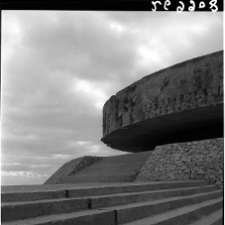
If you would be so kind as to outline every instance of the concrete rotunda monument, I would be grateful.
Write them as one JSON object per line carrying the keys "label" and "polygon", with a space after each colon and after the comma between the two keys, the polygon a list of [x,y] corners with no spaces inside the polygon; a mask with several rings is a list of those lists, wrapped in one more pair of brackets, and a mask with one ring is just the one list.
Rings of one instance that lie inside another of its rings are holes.
{"label": "concrete rotunda monument", "polygon": [[119,150],[131,152],[136,152],[152,150],[157,146],[166,144],[210,139],[214,138],[223,137],[223,50],[215,53],[196,58],[177,64],[144,77],[118,92],[109,99],[105,104],[103,110],[103,137],[101,140],[110,147]]}

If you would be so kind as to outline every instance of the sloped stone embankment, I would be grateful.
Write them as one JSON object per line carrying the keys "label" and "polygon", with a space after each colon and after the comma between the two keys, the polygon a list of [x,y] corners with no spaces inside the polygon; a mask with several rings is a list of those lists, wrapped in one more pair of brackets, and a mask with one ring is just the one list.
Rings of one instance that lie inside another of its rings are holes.
{"label": "sloped stone embankment", "polygon": [[102,159],[104,157],[88,156],[84,156],[70,161],[61,166],[44,184],[60,184],[62,179],[63,179],[68,176],[73,175],[78,172]]}

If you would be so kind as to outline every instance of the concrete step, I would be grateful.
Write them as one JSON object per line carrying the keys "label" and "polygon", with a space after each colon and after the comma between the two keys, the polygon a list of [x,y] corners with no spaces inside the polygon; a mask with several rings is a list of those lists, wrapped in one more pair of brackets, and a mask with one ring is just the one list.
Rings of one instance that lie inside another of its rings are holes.
{"label": "concrete step", "polygon": [[28,202],[6,203],[2,203],[1,209],[2,215],[2,221],[8,221],[17,220],[36,217],[41,216],[54,214],[58,214],[74,212],[89,209],[89,199],[87,198],[77,198],[75,199],[71,198],[67,199],[53,200],[45,200],[32,202]]}
{"label": "concrete step", "polygon": [[123,184],[119,186],[120,185],[116,184],[113,186],[97,187],[93,188],[73,189],[68,190],[68,197],[92,196],[97,196],[110,194],[123,193],[138,192],[154,190],[162,190],[171,189],[191,187],[197,187],[206,186],[206,182],[204,181],[199,180],[197,181],[180,181],[160,182],[140,183],[134,183],[123,185]]}
{"label": "concrete step", "polygon": [[97,183],[102,182],[100,183],[104,183],[127,182],[132,182],[136,177],[137,173],[132,173],[130,174],[125,174],[127,175],[122,174],[112,175],[98,175],[100,176],[94,175],[82,175],[78,174],[77,176],[69,176],[62,180],[61,183],[91,183]]}
{"label": "concrete step", "polygon": [[221,225],[225,224],[223,222],[223,210],[222,208],[214,212],[209,214],[210,215],[205,215],[201,217],[201,219],[190,224],[191,225]]}
{"label": "concrete step", "polygon": [[198,187],[175,189],[160,190],[152,191],[148,191],[136,193],[136,192],[105,195],[93,197],[93,196],[88,197],[76,198],[68,198],[53,200],[45,200],[30,202],[22,202],[6,203],[2,203],[2,221],[7,221],[28,218],[36,217],[42,215],[48,215],[53,214],[66,213],[83,210],[90,209],[94,209],[102,207],[106,207],[116,205],[128,204],[138,202],[143,202],[151,200],[155,200],[164,198],[168,198],[176,196],[184,196],[199,193],[203,193],[217,190],[214,185],[209,185],[207,186]]}
{"label": "concrete step", "polygon": [[129,193],[122,193],[109,195],[92,197],[90,199],[90,208],[93,209],[110,206],[121,205],[129,204],[133,203],[144,202],[152,200],[164,199],[177,196],[185,196],[200,193],[205,193],[215,191],[217,190],[215,186],[214,185],[210,185],[208,186],[187,188],[175,189],[159,190],[149,191]]}
{"label": "concrete step", "polygon": [[222,210],[223,200],[221,196],[220,198],[207,201],[189,206],[185,206],[180,208],[163,213],[158,214],[154,216],[145,218],[138,220],[126,223],[123,225],[179,225],[214,225],[221,225],[224,223],[220,223],[222,220],[223,214]]}
{"label": "concrete step", "polygon": [[1,202],[8,202],[33,201],[44,199],[56,199],[65,198],[66,196],[66,190],[52,190],[34,191],[29,191],[31,190],[26,191],[22,190],[24,191],[16,192],[1,193]]}
{"label": "concrete step", "polygon": [[[190,205],[189,209],[197,209],[197,214],[195,211],[193,215],[196,219],[196,215],[203,214],[207,214],[215,210],[222,208],[223,202],[222,191],[218,191],[213,194],[202,194],[194,195],[186,197],[180,197],[172,198],[165,200],[160,200],[143,203],[135,204],[131,204],[124,206],[116,207],[100,208],[96,210],[88,210],[81,212],[70,213],[64,214],[57,214],[49,216],[42,216],[30,219],[19,220],[19,221],[4,222],[1,224],[8,225],[49,225],[66,225],[70,224],[83,225],[102,225],[109,224],[113,225],[118,224],[122,224],[148,216],[152,216],[178,208],[184,206],[188,209],[188,205],[195,204],[191,206]],[[186,212],[188,215],[188,218],[192,216],[188,211],[183,209],[182,212]],[[182,216],[180,216],[180,220],[182,220]],[[171,224],[169,223],[162,223],[165,224]],[[170,223],[173,224],[179,224],[177,223]],[[138,223],[143,225],[143,223]]]}
{"label": "concrete step", "polygon": [[[129,192],[136,192],[152,190],[158,190],[179,188],[190,187],[196,187],[205,186],[207,182],[200,180],[195,181],[177,181],[163,182],[133,183],[125,184],[127,183],[105,184],[80,184],[68,185],[64,184],[56,185],[42,185],[36,186],[20,187],[20,191],[16,191],[15,187],[8,190],[2,190],[5,191],[1,193],[1,202],[16,202],[35,201],[45,199],[54,199],[74,197],[90,196],[94,196],[111,194]],[[55,188],[56,190],[51,190]]]}
{"label": "concrete step", "polygon": [[223,201],[223,193],[220,189],[219,191],[215,191],[210,193],[196,194],[188,196],[183,197],[174,197],[166,199],[161,199],[159,200],[140,203],[136,203],[127,205],[112,207],[116,211],[117,215],[117,221],[120,225],[121,224],[129,222],[151,216],[168,211],[169,210],[176,209],[180,207],[187,206],[193,204],[195,204],[214,199],[218,198],[221,200],[218,200],[217,204],[222,207]]}
{"label": "concrete step", "polygon": [[116,212],[113,210],[108,209],[104,210],[105,209],[101,210],[98,209],[96,210],[78,212],[63,214],[59,214],[46,216],[38,217],[30,219],[20,220],[8,222],[2,222],[3,225],[70,225],[74,224],[79,225],[115,225],[116,223],[115,218],[116,220]]}

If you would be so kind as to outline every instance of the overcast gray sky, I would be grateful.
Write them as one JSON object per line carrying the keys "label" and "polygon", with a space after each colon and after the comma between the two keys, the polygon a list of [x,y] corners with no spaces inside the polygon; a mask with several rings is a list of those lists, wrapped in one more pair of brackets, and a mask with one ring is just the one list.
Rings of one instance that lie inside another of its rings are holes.
{"label": "overcast gray sky", "polygon": [[102,131],[102,106],[109,97],[121,89],[148,74],[183,61],[223,49],[223,22],[222,13],[202,12],[198,13],[156,12],[137,12],[53,11],[2,11],[2,129],[1,133],[2,145],[1,149],[2,163],[2,184],[41,184],[66,161],[85,155],[105,156],[123,153],[112,149],[101,143]]}

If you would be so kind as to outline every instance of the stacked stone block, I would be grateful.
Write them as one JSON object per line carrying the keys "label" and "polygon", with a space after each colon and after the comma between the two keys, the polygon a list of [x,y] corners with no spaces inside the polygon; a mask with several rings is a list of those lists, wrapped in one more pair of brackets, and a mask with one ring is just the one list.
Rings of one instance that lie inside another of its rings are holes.
{"label": "stacked stone block", "polygon": [[224,159],[224,147],[223,138],[219,138],[207,140],[182,143],[170,144],[156,147],[152,154],[146,162],[140,171],[139,175],[137,176],[136,181],[152,181],[189,180],[201,180],[203,179],[211,183],[215,183],[218,187],[223,188],[223,181]]}

